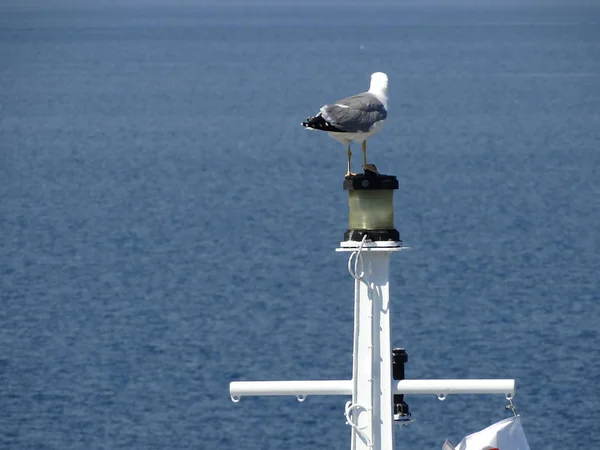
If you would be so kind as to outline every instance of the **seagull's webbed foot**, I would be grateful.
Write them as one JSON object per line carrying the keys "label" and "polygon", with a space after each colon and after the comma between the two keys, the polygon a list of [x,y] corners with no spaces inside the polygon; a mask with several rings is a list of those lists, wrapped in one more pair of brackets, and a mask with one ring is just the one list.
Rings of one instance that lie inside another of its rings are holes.
{"label": "seagull's webbed foot", "polygon": [[364,170],[367,171],[371,172],[375,174],[379,174],[379,173],[375,165],[373,164],[367,164],[363,166]]}

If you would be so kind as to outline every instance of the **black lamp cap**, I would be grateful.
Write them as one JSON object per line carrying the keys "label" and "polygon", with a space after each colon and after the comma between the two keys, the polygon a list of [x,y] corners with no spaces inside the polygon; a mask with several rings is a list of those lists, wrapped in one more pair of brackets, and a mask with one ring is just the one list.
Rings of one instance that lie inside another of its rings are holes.
{"label": "black lamp cap", "polygon": [[352,175],[345,178],[343,185],[343,189],[348,191],[355,190],[397,190],[399,186],[396,176],[377,174],[366,170],[364,174]]}

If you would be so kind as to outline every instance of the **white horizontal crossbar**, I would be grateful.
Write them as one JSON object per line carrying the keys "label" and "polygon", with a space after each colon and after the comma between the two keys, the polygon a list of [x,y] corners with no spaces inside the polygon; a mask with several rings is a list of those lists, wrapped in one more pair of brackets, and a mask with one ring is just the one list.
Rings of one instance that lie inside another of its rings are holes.
{"label": "white horizontal crossbar", "polygon": [[515,379],[467,379],[463,380],[457,379],[438,379],[436,380],[409,380],[393,381],[392,390],[398,394],[442,394],[446,395],[453,394],[501,394],[514,396],[515,392]]}
{"label": "white horizontal crossbar", "polygon": [[252,381],[230,382],[230,394],[232,398],[244,396],[252,396],[267,395],[269,396],[282,395],[305,396],[310,395],[352,395],[352,380],[337,380],[317,381],[308,380],[304,381]]}
{"label": "white horizontal crossbar", "polygon": [[[233,400],[238,400],[243,396],[270,396],[287,395],[301,397],[312,395],[352,395],[352,380],[327,380],[323,381],[305,380],[303,381],[243,381],[230,383],[230,394]],[[465,380],[447,379],[439,379],[437,380],[409,380],[393,381],[392,390],[393,394],[431,394],[438,395],[461,394],[504,394],[512,397],[515,393],[515,379],[469,379]]]}

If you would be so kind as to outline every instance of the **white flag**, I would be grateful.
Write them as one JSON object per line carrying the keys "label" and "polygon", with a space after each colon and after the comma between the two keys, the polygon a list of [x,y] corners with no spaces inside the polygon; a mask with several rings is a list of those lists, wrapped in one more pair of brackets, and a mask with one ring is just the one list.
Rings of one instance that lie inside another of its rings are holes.
{"label": "white flag", "polygon": [[[530,450],[521,422],[520,417],[516,416],[505,419],[494,424],[480,431],[467,436],[455,447],[455,450]],[[442,450],[454,450],[450,443],[446,440]]]}

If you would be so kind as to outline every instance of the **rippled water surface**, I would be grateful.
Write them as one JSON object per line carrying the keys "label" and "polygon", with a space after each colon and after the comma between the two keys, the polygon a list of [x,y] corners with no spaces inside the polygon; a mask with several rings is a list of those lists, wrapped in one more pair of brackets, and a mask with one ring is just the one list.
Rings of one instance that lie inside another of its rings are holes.
{"label": "rippled water surface", "polygon": [[[392,263],[393,344],[409,349],[408,378],[516,378],[518,406],[532,449],[599,448],[600,318],[600,9],[596,6],[370,6],[241,6],[80,4],[56,6],[31,1],[0,5],[0,449],[348,449],[351,429],[343,422],[343,397],[310,397],[301,405],[292,398],[248,398],[235,405],[229,400],[228,382],[246,379],[334,379],[351,377],[353,280],[348,276],[345,256],[334,252],[346,228],[347,198],[341,187],[345,166],[344,147],[320,134],[306,132],[298,124],[321,104],[367,89],[370,72],[386,71],[390,79],[389,116],[385,131],[370,140],[370,158],[383,172],[397,175],[396,224],[411,252],[394,255]],[[440,449],[446,437],[454,441],[507,416],[503,396],[450,396],[444,403],[431,396],[406,396],[416,422],[396,432],[398,449]]]}

